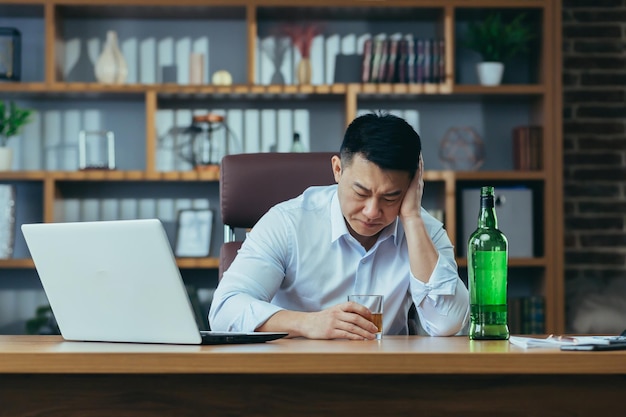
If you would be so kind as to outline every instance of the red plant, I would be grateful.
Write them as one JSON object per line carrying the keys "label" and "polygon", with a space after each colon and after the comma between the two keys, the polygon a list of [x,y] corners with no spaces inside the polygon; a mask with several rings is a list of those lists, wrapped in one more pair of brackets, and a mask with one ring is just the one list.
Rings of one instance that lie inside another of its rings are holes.
{"label": "red plant", "polygon": [[314,24],[287,24],[282,27],[282,32],[286,35],[290,37],[293,44],[299,51],[303,58],[309,58],[311,46],[314,37],[321,33],[321,29],[320,25]]}

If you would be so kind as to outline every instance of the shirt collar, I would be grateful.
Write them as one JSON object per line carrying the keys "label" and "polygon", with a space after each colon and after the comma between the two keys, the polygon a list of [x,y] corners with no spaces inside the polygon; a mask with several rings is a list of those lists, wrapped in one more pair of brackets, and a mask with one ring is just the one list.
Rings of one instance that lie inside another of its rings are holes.
{"label": "shirt collar", "polygon": [[335,242],[337,240],[342,236],[349,234],[340,206],[336,189],[331,201],[330,209],[331,227],[331,242]]}

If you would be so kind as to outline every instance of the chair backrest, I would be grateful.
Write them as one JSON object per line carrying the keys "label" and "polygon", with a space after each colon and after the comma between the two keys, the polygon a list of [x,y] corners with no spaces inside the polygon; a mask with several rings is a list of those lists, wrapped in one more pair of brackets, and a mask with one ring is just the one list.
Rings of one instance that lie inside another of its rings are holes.
{"label": "chair backrest", "polygon": [[219,280],[233,259],[242,242],[236,241],[234,231],[238,228],[249,229],[275,204],[295,197],[303,192],[307,187],[315,185],[328,185],[334,183],[331,165],[331,157],[339,154],[331,152],[310,152],[308,153],[255,153],[227,155],[222,159],[220,181],[220,205],[222,222],[225,229],[225,242],[220,251]]}

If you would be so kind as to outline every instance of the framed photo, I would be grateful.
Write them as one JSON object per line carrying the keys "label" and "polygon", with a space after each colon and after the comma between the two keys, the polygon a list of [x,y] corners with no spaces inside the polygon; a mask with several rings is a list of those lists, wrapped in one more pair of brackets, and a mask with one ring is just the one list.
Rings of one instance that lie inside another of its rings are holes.
{"label": "framed photo", "polygon": [[205,257],[209,255],[211,243],[211,239],[213,220],[213,211],[210,209],[185,209],[178,212],[175,254],[178,257]]}

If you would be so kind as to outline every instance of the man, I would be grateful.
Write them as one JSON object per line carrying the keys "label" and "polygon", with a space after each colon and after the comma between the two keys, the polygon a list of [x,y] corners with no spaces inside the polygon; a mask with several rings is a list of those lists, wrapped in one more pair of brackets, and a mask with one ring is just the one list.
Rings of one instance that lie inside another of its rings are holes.
{"label": "man", "polygon": [[237,256],[219,284],[209,314],[212,330],[245,331],[287,331],[290,337],[305,337],[315,339],[374,339],[377,328],[370,320],[370,312],[364,306],[346,301],[348,294],[382,294],[384,298],[383,333],[388,334],[408,334],[407,313],[414,302],[422,327],[432,336],[453,335],[462,330],[469,317],[469,300],[467,288],[459,278],[452,245],[442,225],[421,207],[424,182],[420,137],[402,118],[387,114],[368,114],[356,118],[346,130],[339,156],[333,156],[331,162],[336,185],[311,187],[298,197],[272,207],[251,230]]}

